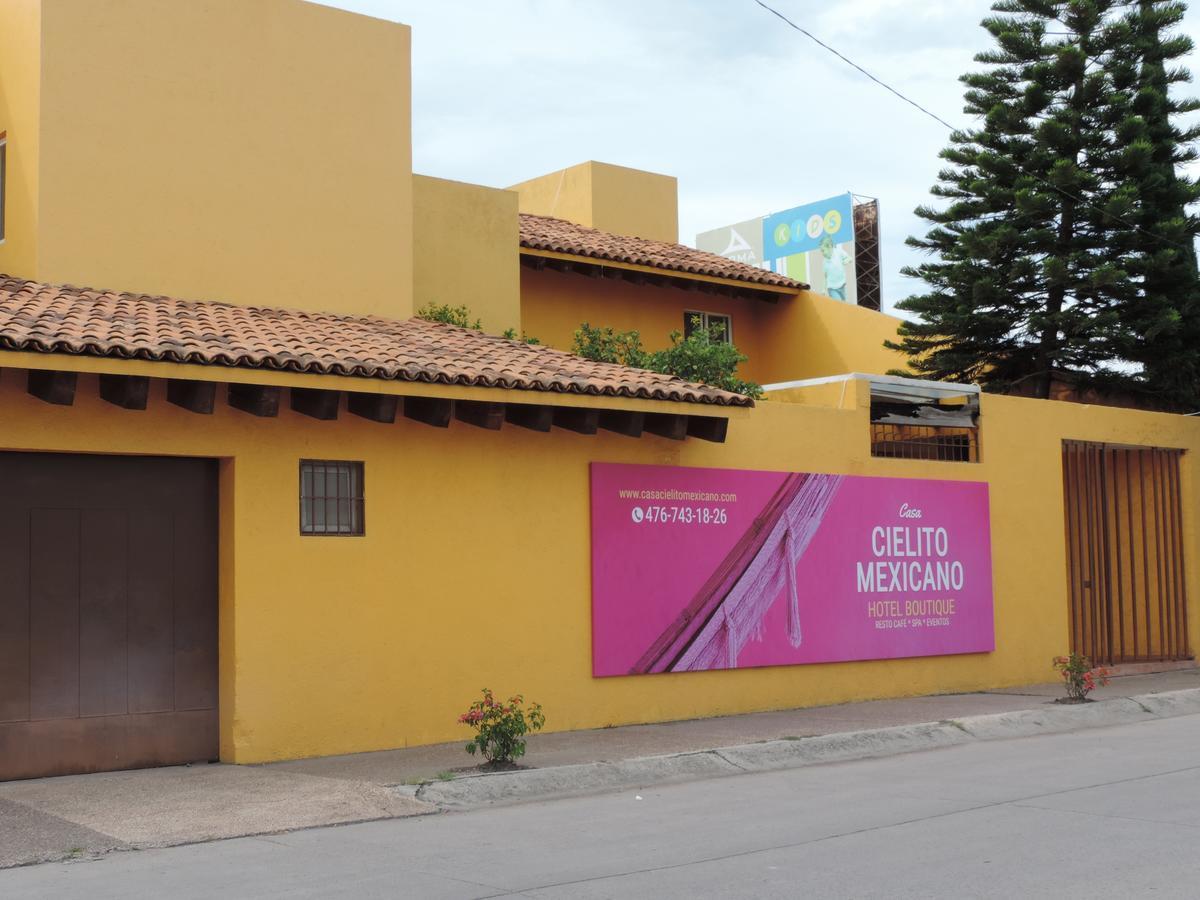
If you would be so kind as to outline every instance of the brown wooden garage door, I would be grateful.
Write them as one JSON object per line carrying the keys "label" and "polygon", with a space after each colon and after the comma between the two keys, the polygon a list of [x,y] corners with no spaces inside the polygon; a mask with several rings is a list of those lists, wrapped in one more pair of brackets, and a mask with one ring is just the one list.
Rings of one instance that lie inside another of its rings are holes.
{"label": "brown wooden garage door", "polygon": [[217,654],[216,467],[210,460],[48,454],[0,453],[0,730],[0,780],[211,760],[217,757]]}

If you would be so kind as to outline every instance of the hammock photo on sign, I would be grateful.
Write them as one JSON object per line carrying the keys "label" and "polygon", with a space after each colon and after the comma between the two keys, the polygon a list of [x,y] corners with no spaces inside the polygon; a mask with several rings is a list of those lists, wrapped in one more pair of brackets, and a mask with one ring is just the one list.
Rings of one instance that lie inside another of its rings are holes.
{"label": "hammock photo on sign", "polygon": [[982,652],[994,650],[988,495],[986,483],[595,463],[591,467],[593,618],[593,675],[612,676]]}

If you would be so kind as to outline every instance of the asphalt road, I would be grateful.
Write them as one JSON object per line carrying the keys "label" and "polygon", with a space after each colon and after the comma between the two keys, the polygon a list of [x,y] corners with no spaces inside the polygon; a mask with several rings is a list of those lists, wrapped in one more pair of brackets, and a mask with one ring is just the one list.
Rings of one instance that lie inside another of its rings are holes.
{"label": "asphalt road", "polygon": [[1200,887],[1200,715],[1126,726],[1005,742],[984,742],[924,753],[647,789],[640,792],[328,828],[159,850],[114,853],[104,858],[0,871],[0,898],[384,897],[868,897],[1197,897]]}

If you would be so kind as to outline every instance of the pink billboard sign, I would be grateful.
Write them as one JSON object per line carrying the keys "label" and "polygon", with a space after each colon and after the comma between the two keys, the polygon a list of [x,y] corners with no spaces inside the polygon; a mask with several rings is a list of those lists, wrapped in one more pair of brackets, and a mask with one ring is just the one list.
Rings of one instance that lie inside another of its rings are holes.
{"label": "pink billboard sign", "polygon": [[994,648],[988,493],[986,483],[818,474],[592,463],[591,468],[593,622],[593,675],[608,676],[988,652]]}

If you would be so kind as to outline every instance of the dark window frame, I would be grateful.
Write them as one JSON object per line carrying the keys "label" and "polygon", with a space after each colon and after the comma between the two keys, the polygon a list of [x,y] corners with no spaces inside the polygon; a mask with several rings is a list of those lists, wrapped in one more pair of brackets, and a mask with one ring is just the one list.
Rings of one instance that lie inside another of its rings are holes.
{"label": "dark window frame", "polygon": [[7,164],[7,131],[0,131],[0,243],[4,242],[6,238]]}
{"label": "dark window frame", "polygon": [[[299,532],[304,537],[365,537],[365,466],[362,461],[315,459],[300,459],[299,464]],[[341,473],[347,474],[345,495],[343,497]],[[322,482],[320,492],[316,488],[318,470]],[[333,494],[327,491],[331,479],[334,485]]]}
{"label": "dark window frame", "polygon": [[690,336],[695,330],[692,324],[693,317],[700,317],[702,321],[702,328],[709,328],[713,319],[723,320],[725,326],[724,343],[733,344],[732,331],[732,315],[728,313],[720,313],[697,310],[684,310],[684,324],[683,333],[685,338]]}

